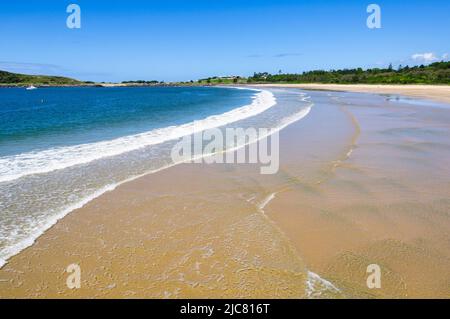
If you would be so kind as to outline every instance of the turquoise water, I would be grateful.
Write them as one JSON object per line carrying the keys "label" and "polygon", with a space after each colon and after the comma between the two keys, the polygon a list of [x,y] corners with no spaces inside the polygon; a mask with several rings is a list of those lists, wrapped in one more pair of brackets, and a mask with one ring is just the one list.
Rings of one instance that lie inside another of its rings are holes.
{"label": "turquoise water", "polygon": [[0,156],[55,147],[95,142],[143,132],[158,128],[182,124],[214,114],[220,114],[240,106],[250,103],[255,92],[247,90],[196,87],[196,88],[171,87],[101,88],[48,88],[29,91],[19,88],[0,89]]}
{"label": "turquoise water", "polygon": [[212,128],[224,129],[230,127],[249,128],[279,128],[304,116],[311,106],[300,91],[238,89],[234,88],[180,88],[157,87],[153,88],[41,88],[30,91],[20,88],[0,88],[0,267],[12,256],[33,243],[35,239],[62,217],[93,199],[127,181],[175,165],[171,156],[171,151],[176,143],[184,136]]}

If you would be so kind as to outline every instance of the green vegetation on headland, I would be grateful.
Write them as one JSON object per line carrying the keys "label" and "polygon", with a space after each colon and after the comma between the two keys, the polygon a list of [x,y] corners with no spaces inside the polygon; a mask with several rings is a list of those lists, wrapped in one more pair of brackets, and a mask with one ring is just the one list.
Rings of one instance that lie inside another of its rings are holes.
{"label": "green vegetation on headland", "polygon": [[407,66],[394,69],[391,65],[387,68],[376,68],[364,70],[361,68],[325,71],[321,70],[310,71],[297,74],[284,74],[280,72],[273,75],[266,72],[262,73],[256,73],[252,76],[247,78],[239,76],[213,77],[183,82],[171,82],[167,83],[155,80],[149,81],[144,80],[126,81],[119,83],[107,83],[103,82],[99,83],[88,81],[80,81],[66,77],[17,74],[0,70],[0,86],[26,86],[30,85],[41,86],[103,86],[107,87],[116,86],[195,86],[230,85],[268,83],[294,83],[354,84],[450,84],[450,62],[438,62],[425,66],[423,65],[411,67]]}
{"label": "green vegetation on headland", "polygon": [[38,85],[48,86],[77,85],[81,85],[88,83],[65,77],[57,76],[33,75],[29,75],[13,73],[0,70],[0,85],[7,86],[15,86]]}
{"label": "green vegetation on headland", "polygon": [[81,81],[67,77],[57,76],[35,75],[30,75],[14,73],[0,70],[0,87],[20,87],[33,85],[41,87],[50,86],[97,86],[101,87],[118,86],[152,86],[175,85],[182,85],[182,83],[172,83],[166,84],[162,81],[155,81],[157,80],[149,81],[142,80],[130,81],[124,81],[120,83],[111,83],[103,82],[99,83],[91,81]]}
{"label": "green vegetation on headland", "polygon": [[411,67],[406,66],[395,69],[390,65],[387,69],[377,68],[363,70],[362,68],[324,71],[320,70],[305,72],[298,74],[283,74],[281,73],[274,75],[267,73],[256,73],[247,79],[247,83],[312,83],[335,84],[450,84],[450,62],[437,62],[426,66],[423,65]]}
{"label": "green vegetation on headland", "polygon": [[238,84],[244,84],[248,82],[248,79],[244,77],[236,76],[219,77],[215,76],[217,77],[212,77],[201,79],[199,79],[196,83],[202,84],[205,85],[223,84],[227,85]]}

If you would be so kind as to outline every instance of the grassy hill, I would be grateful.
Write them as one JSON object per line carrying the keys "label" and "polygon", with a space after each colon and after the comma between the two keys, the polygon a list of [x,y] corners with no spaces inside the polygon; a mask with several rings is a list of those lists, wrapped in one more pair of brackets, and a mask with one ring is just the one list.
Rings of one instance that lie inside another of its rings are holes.
{"label": "grassy hill", "polygon": [[247,83],[247,79],[244,77],[237,76],[219,77],[215,76],[217,77],[211,77],[203,79],[199,79],[196,83],[203,85],[208,85],[223,84],[221,85],[243,84]]}
{"label": "grassy hill", "polygon": [[424,65],[411,67],[406,66],[395,69],[391,67],[384,69],[378,68],[363,70],[363,68],[326,71],[320,70],[305,72],[298,74],[278,74],[274,75],[267,73],[257,73],[247,79],[247,83],[315,83],[338,84],[450,84],[450,62],[438,62],[425,66]]}
{"label": "grassy hill", "polygon": [[[314,83],[337,84],[445,84],[450,85],[450,62],[438,62],[425,66],[423,65],[411,67],[407,66],[395,69],[390,66],[389,68],[376,68],[364,70],[361,68],[325,71],[321,70],[310,71],[297,74],[277,74],[273,75],[266,72],[262,73],[256,73],[252,76],[247,78],[238,76],[218,77],[212,77],[195,81],[183,82],[166,83],[155,81],[123,81],[122,85],[132,86],[139,85],[208,85],[226,84],[228,85],[239,84],[266,83]],[[70,78],[57,76],[29,75],[13,73],[0,70],[0,86],[13,86],[40,85],[92,85],[96,84],[92,82],[83,82]]]}
{"label": "grassy hill", "polygon": [[0,70],[0,85],[15,85],[13,86],[26,85],[79,85],[86,83],[81,81],[65,77],[55,76],[33,75],[18,74]]}

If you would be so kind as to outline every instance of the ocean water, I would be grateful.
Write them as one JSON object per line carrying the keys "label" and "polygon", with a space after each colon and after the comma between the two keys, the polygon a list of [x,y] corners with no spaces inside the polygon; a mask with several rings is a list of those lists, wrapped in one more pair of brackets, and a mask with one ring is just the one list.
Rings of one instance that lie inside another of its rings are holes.
{"label": "ocean water", "polygon": [[0,152],[2,156],[66,146],[97,142],[140,133],[173,125],[179,125],[206,117],[212,114],[220,114],[246,104],[250,104],[255,91],[196,87],[198,88],[119,88],[48,88],[30,91],[19,88],[0,89]]}
{"label": "ocean water", "polygon": [[170,156],[171,148],[181,137],[210,128],[247,127],[281,128],[307,115],[312,106],[305,93],[289,92],[296,96],[295,103],[285,104],[277,102],[277,91],[228,88],[197,88],[46,88],[30,91],[19,88],[0,88],[0,268],[12,256],[33,243],[35,239],[62,217],[93,199],[127,181],[175,165]]}

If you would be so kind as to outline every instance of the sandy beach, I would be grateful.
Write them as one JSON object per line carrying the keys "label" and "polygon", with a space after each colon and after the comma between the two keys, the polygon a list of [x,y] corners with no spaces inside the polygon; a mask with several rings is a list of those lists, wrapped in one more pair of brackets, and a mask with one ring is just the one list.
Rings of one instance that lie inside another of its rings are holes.
{"label": "sandy beach", "polygon": [[[66,216],[37,240],[35,244],[10,259],[0,271],[0,297],[69,298],[97,297],[199,298],[446,298],[450,295],[450,119],[449,104],[418,103],[384,95],[341,92],[347,91],[402,95],[450,102],[450,87],[430,86],[404,86],[270,85],[280,104],[290,97],[285,92],[304,88],[314,104],[309,115],[282,130],[280,134],[280,171],[274,175],[260,175],[258,164],[183,164],[128,182],[90,202]],[[366,268],[371,264],[380,265],[382,272],[382,288],[368,289]],[[66,267],[77,263],[81,268],[82,280],[80,289],[68,289]]]}
{"label": "sandy beach", "polygon": [[417,98],[428,99],[449,103],[450,103],[450,86],[446,85],[380,85],[358,84],[351,84],[347,85],[343,84],[263,84],[256,86],[263,87],[274,87],[297,88],[309,90],[347,91],[348,92],[370,93],[377,94],[398,94]]}

